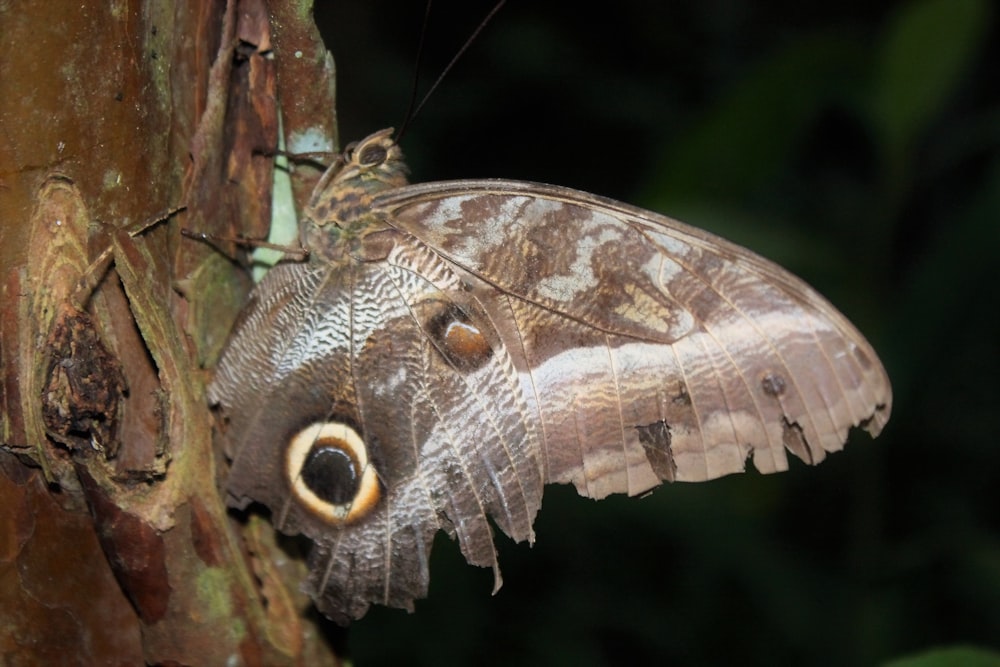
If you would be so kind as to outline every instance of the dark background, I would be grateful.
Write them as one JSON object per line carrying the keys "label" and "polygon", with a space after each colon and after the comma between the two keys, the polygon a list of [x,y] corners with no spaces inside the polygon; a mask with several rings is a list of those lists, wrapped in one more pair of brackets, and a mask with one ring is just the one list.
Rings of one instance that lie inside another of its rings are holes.
{"label": "dark background", "polygon": [[[1000,29],[988,0],[930,0],[895,3],[606,2],[510,1],[446,79],[402,141],[415,181],[485,176],[549,182],[583,189],[663,212],[729,237],[785,265],[822,291],[870,338],[892,377],[895,399],[893,418],[878,441],[856,431],[847,447],[815,469],[798,463],[789,473],[765,477],[753,472],[705,484],[667,486],[643,499],[582,500],[569,488],[549,487],[537,525],[534,548],[498,537],[505,586],[494,598],[490,573],[464,564],[456,546],[444,538],[436,545],[430,596],[413,615],[378,607],[351,628],[348,641],[356,664],[695,664],[873,664],[929,649],[964,644],[1000,648],[1000,445],[1000,360],[996,269],[1000,231]],[[410,92],[424,3],[361,0],[318,4],[317,19],[337,62],[341,137],[347,142],[402,121]],[[434,4],[421,74],[425,89],[492,6],[488,2],[451,0]]]}

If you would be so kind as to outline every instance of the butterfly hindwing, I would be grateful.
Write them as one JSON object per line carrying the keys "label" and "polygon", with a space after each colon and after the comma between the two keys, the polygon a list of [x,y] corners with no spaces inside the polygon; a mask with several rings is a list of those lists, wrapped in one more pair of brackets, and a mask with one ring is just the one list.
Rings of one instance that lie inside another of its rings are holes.
{"label": "butterfly hindwing", "polygon": [[[212,386],[212,398],[227,407],[231,495],[243,506],[249,498],[269,506],[275,526],[289,534],[303,533],[314,541],[308,587],[325,613],[342,622],[362,616],[372,602],[412,609],[412,600],[427,595],[429,554],[434,535],[442,528],[455,537],[468,561],[481,566],[497,566],[490,520],[516,540],[533,539],[531,527],[542,497],[538,443],[525,404],[518,404],[518,375],[473,298],[438,256],[408,235],[388,231],[378,242],[389,253],[379,260],[325,265],[288,264],[276,267],[260,286],[229,346],[228,359],[239,366],[224,364]],[[359,440],[362,454],[329,453],[329,469],[339,475],[338,456],[356,469],[357,494],[352,481],[310,494],[304,470],[291,464],[294,438],[308,432],[305,457],[315,457],[320,441]],[[306,430],[317,424],[344,425],[345,431],[323,436]],[[372,476],[371,496],[362,493],[366,471]],[[328,500],[341,509],[324,510]]]}

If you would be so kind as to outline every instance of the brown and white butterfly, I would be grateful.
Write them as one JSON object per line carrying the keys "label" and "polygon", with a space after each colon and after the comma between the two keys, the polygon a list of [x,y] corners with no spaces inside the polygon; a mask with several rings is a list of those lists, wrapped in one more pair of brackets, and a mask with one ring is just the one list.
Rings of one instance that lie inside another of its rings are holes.
{"label": "brown and white butterfly", "polygon": [[372,603],[408,608],[428,591],[430,547],[437,530],[456,538],[469,563],[493,567],[500,585],[490,519],[514,540],[531,540],[544,483],[573,483],[580,494],[598,499],[613,493],[642,494],[663,481],[702,481],[744,470],[748,460],[764,473],[787,469],[787,450],[812,464],[841,448],[852,425],[878,435],[892,410],[890,382],[873,349],[849,321],[806,284],[771,262],[720,238],[657,214],[572,189],[507,180],[467,180],[408,185],[401,152],[386,129],[349,148],[319,181],[304,217],[300,240],[312,252],[308,262],[279,264],[258,285],[225,350],[209,395],[226,416],[226,453],[233,462],[227,486],[234,506],[263,502],[279,530],[313,539],[307,589],[323,612],[341,623],[361,617]]}

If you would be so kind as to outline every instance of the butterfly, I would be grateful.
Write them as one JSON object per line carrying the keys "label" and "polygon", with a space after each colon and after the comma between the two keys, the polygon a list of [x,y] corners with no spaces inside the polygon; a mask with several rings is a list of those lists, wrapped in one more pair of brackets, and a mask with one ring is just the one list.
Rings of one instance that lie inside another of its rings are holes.
{"label": "butterfly", "polygon": [[753,467],[766,474],[787,469],[789,452],[813,465],[840,448],[855,425],[877,436],[891,415],[891,383],[874,350],[854,326],[817,292],[782,268],[740,246],[661,215],[569,188],[506,180],[462,180],[409,185],[402,152],[385,129],[349,147],[322,176],[303,214],[299,238],[311,257],[274,266],[250,297],[220,359],[208,396],[222,414],[231,505],[264,504],[277,530],[312,539],[306,590],[325,614],[341,624],[362,617],[372,603],[407,608],[428,592],[431,541],[440,529],[456,539],[468,563],[494,568],[496,589],[501,584],[491,522],[516,541],[534,540],[532,525],[547,483],[570,483],[583,496],[640,495],[665,481],[704,481]]}

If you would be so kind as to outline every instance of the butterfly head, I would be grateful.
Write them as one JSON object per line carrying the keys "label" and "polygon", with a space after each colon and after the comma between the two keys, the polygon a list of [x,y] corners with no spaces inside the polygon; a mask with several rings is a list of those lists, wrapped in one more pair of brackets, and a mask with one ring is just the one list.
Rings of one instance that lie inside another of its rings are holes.
{"label": "butterfly head", "polygon": [[[389,128],[372,134],[360,141],[350,144],[317,183],[305,212],[307,220],[304,229],[325,230],[324,234],[338,236],[340,230],[368,225],[364,215],[370,210],[371,199],[381,192],[406,185],[408,172],[401,150],[392,137],[393,130]],[[302,238],[304,242],[315,239]]]}

